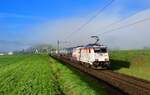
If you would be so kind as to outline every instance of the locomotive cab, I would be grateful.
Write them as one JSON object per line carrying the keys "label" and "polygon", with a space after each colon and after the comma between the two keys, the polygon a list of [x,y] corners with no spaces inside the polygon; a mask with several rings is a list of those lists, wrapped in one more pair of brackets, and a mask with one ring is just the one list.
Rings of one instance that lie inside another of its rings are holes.
{"label": "locomotive cab", "polygon": [[98,46],[100,47],[95,47],[94,50],[94,58],[95,60],[93,62],[93,66],[96,67],[109,67],[109,57],[107,47],[103,46]]}

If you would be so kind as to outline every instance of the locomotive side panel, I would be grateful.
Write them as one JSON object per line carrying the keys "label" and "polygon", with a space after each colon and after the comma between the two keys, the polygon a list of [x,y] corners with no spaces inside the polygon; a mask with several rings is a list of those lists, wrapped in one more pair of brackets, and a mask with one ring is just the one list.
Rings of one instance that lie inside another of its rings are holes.
{"label": "locomotive side panel", "polygon": [[80,61],[91,64],[92,65],[94,58],[94,52],[92,48],[84,48],[80,50],[82,51],[81,52]]}
{"label": "locomotive side panel", "polygon": [[72,54],[73,61],[74,60],[80,61],[80,56],[81,52],[80,48],[74,48]]}

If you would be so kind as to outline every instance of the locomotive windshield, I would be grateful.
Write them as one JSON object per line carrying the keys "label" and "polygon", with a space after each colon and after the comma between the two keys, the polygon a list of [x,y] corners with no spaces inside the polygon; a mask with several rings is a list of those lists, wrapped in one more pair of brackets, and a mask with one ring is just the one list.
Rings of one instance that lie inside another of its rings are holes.
{"label": "locomotive windshield", "polygon": [[96,53],[107,53],[107,48],[95,48],[94,51]]}

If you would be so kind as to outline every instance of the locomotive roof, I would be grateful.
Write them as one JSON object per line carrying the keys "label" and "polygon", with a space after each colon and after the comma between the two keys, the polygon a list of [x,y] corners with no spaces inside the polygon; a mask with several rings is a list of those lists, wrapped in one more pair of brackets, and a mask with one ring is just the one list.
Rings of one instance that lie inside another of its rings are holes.
{"label": "locomotive roof", "polygon": [[66,48],[64,49],[71,50],[75,48],[81,48],[85,46],[77,46],[75,47]]}
{"label": "locomotive roof", "polygon": [[70,50],[74,49],[77,48],[75,49],[80,48],[91,48],[96,47],[94,48],[98,47],[102,47],[105,48],[106,46],[98,44],[89,44],[85,46],[79,46],[67,48],[64,49]]}
{"label": "locomotive roof", "polygon": [[86,48],[99,47],[106,47],[106,46],[98,44],[89,44],[85,46]]}

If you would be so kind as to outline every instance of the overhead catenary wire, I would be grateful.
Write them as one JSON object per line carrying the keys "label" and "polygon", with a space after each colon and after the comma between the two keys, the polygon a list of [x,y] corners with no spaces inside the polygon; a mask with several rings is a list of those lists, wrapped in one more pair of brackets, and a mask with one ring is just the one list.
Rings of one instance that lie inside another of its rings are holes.
{"label": "overhead catenary wire", "polygon": [[120,27],[109,30],[99,34],[97,35],[100,35],[112,32],[120,30],[125,28],[130,27],[137,24],[147,21],[149,21],[150,19],[150,17],[146,18],[145,18],[141,20],[139,20],[135,22],[129,24],[123,25],[125,26],[120,26]]}
{"label": "overhead catenary wire", "polygon": [[80,26],[78,27],[80,28],[78,28],[74,31],[70,33],[68,33],[70,34],[66,36],[65,39],[70,37],[75,33],[80,31],[92,21],[100,14],[108,7],[116,0],[112,0],[108,3],[94,15],[90,18],[83,24]]}
{"label": "overhead catenary wire", "polygon": [[[107,25],[105,26],[101,28],[104,29],[105,29],[120,23],[138,14],[139,12],[136,13],[131,15],[130,15],[124,18],[122,18],[118,20]],[[112,3],[115,1],[113,0],[109,3],[108,4],[95,15],[91,17],[92,18],[87,21],[87,22],[92,20],[96,18],[96,16],[99,16],[97,14],[99,14],[100,11],[106,8]],[[78,32],[79,31],[83,28],[88,24],[91,22],[87,23],[86,23],[81,26],[75,31],[73,32]],[[71,35],[70,34],[70,36],[71,36]],[[68,38],[68,37],[67,36],[67,38]]]}
{"label": "overhead catenary wire", "polygon": [[[111,0],[111,2],[110,2],[103,8],[97,12],[98,13],[93,16],[88,20],[86,21],[88,22],[86,22],[78,28],[76,28],[78,29],[74,31],[69,34],[66,38],[68,38],[72,36],[75,31],[75,33],[79,31],[80,31],[92,21],[102,12],[116,0]],[[123,26],[117,27],[119,28],[114,28],[114,29],[103,32],[99,34],[97,35],[99,35],[111,32],[116,31],[121,29],[126,28],[131,26],[145,21],[150,19],[150,18],[146,18],[141,20],[140,20],[133,23],[128,24]],[[104,29],[105,27],[105,29],[109,27],[113,26],[122,22],[128,19],[129,18],[134,16],[138,13],[140,12],[138,12],[132,15],[130,15],[124,18],[121,18],[121,19],[107,25],[102,28]]]}
{"label": "overhead catenary wire", "polygon": [[107,29],[122,22],[131,18],[132,17],[133,17],[139,13],[142,11],[138,12],[137,12],[131,15],[129,15],[125,17],[111,23],[102,27],[101,29]]}
{"label": "overhead catenary wire", "polygon": [[[150,19],[150,17],[146,17],[148,18],[145,18],[141,20],[139,20],[129,24],[127,24],[123,26],[118,27],[107,31],[103,32],[99,34],[96,35],[102,35],[108,33],[117,31],[125,28],[130,27],[137,24],[147,21],[149,21]],[[123,19],[122,21],[124,21]],[[118,24],[117,22],[116,24]],[[134,15],[135,15],[135,14],[134,13]],[[132,14],[132,16],[133,16],[133,15]],[[130,15],[130,17],[131,17],[131,16]],[[127,18],[126,17],[126,19],[127,19]]]}
{"label": "overhead catenary wire", "polygon": [[[130,18],[133,17],[138,14],[139,12],[137,12],[124,18],[122,18],[118,20],[113,22],[103,27],[102,27],[102,29],[106,29],[107,28],[108,29],[110,27],[120,23]],[[140,11],[141,12],[141,11]]]}

